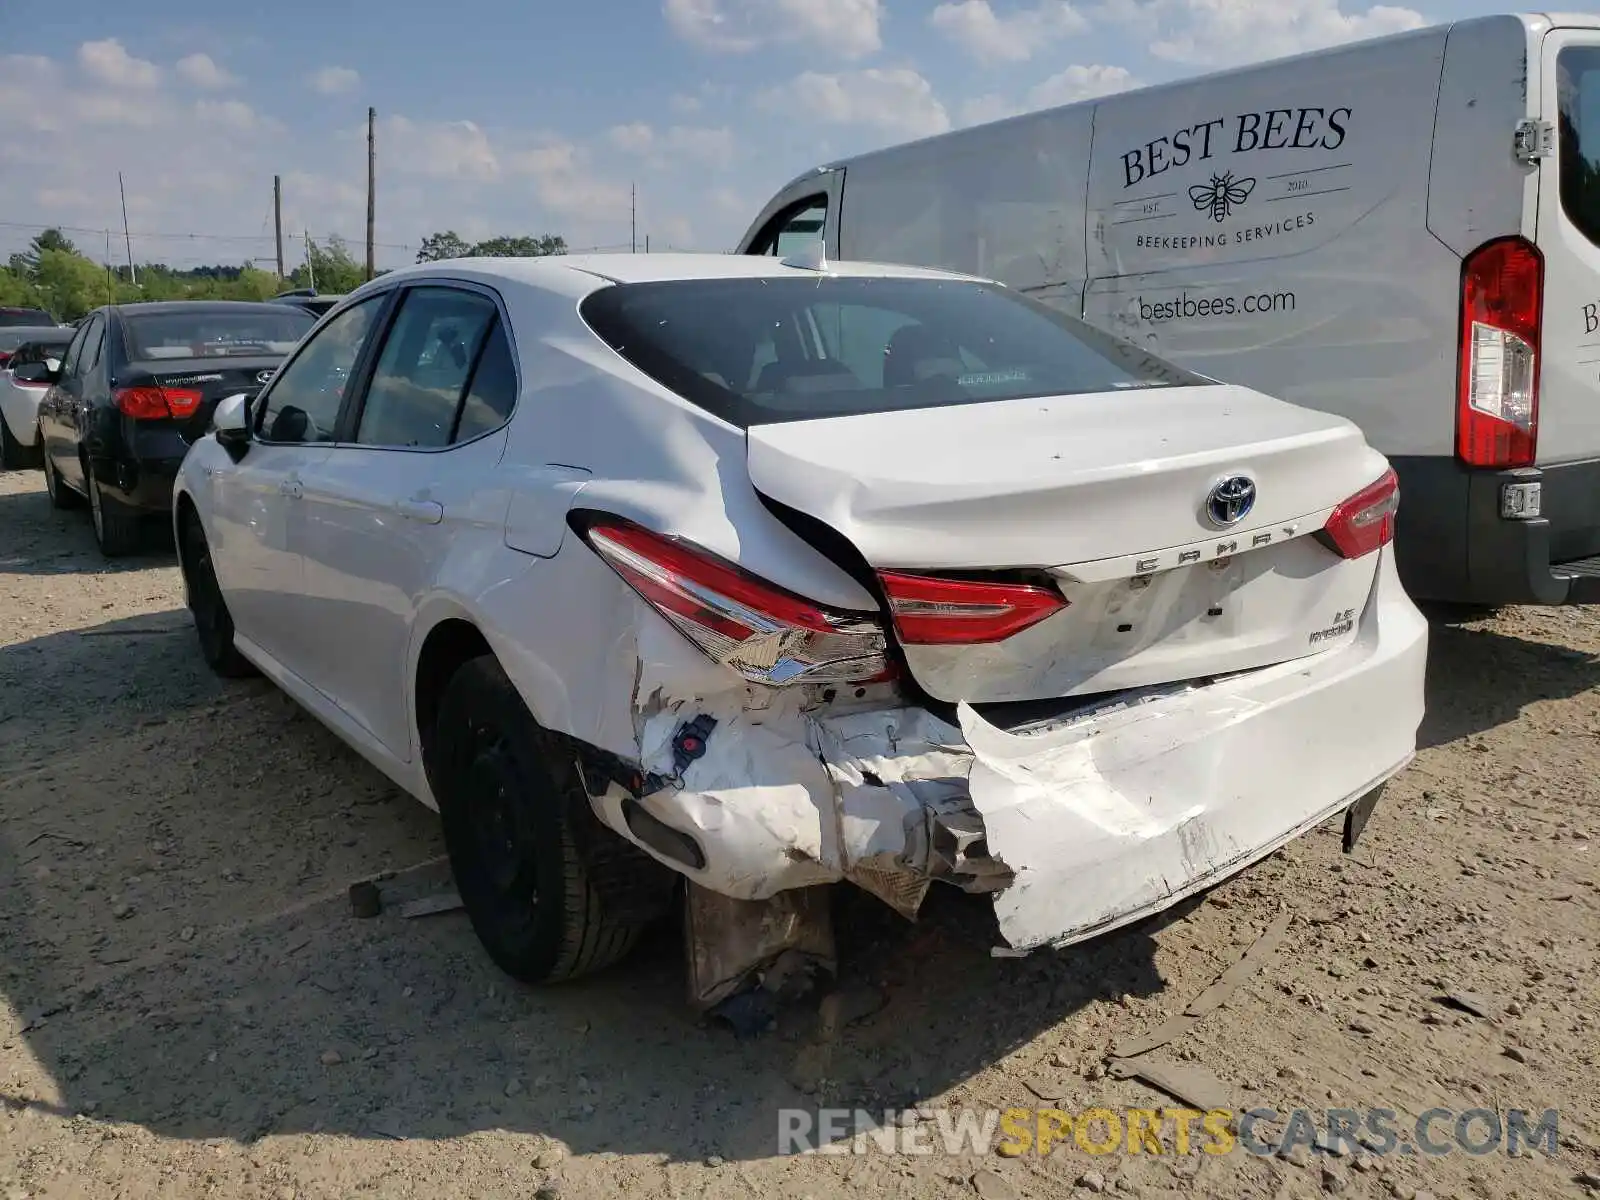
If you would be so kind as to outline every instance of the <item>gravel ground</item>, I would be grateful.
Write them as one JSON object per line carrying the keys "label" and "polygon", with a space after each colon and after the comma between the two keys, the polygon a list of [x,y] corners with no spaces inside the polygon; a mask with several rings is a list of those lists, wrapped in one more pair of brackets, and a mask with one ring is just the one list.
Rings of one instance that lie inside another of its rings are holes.
{"label": "gravel ground", "polygon": [[[448,885],[438,822],[262,681],[220,683],[199,662],[170,551],[108,567],[95,551],[85,515],[51,511],[36,472],[0,476],[0,1196],[833,1197],[1261,1196],[1546,1197],[1600,1195],[1600,981],[1600,790],[1600,622],[1593,611],[1510,609],[1480,620],[1434,624],[1427,718],[1417,763],[1392,784],[1353,856],[1341,855],[1337,826],[1324,828],[1167,918],[1054,957],[989,958],[981,909],[955,896],[909,927],[870,900],[841,897],[842,974],[850,995],[878,995],[881,1009],[837,1031],[801,1005],[765,1035],[743,1040],[689,1012],[673,930],[618,970],[547,991],[513,986],[485,961],[461,913],[402,920],[394,905]],[[1104,1077],[1108,1049],[1178,1012],[1283,913],[1290,934],[1257,975],[1160,1053],[1169,1061],[1210,1072],[1234,1106],[1392,1108],[1407,1118],[1430,1108],[1560,1109],[1559,1153],[1367,1157],[1054,1153],[777,1156],[779,1107],[1043,1106],[1042,1094],[1066,1109],[1171,1104],[1141,1082]],[[383,876],[385,914],[359,921],[345,899],[350,882]],[[1439,1002],[1445,991],[1473,993],[1487,1016]]]}

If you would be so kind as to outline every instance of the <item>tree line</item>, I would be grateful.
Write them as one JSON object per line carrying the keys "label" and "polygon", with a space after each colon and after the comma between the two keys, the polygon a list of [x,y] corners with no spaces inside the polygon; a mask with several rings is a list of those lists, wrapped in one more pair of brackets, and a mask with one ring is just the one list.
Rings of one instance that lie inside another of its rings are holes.
{"label": "tree line", "polygon": [[[247,260],[238,266],[220,264],[178,270],[162,263],[139,263],[134,270],[98,263],[83,254],[59,229],[47,229],[32,239],[27,250],[11,255],[5,266],[0,266],[0,306],[41,307],[62,321],[74,321],[98,305],[139,301],[190,299],[264,300],[286,289],[312,287],[327,295],[351,291],[365,280],[364,269],[337,235],[307,245],[308,259],[284,278]],[[566,241],[558,235],[493,237],[473,245],[451,230],[425,237],[417,256],[418,263],[470,256],[515,257],[566,253]]]}

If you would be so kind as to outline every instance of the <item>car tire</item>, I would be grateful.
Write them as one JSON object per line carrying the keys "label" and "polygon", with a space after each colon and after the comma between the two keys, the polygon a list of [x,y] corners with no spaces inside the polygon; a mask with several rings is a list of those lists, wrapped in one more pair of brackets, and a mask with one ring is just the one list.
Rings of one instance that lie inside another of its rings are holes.
{"label": "car tire", "polygon": [[491,655],[464,663],[447,684],[439,706],[429,776],[439,808],[456,885],[476,934],[497,966],[509,975],[527,983],[550,983],[586,975],[620,960],[632,949],[642,932],[669,909],[676,877],[652,858],[599,823],[591,810],[574,754],[535,721],[508,677]]}
{"label": "car tire", "polygon": [[87,462],[84,469],[95,537],[102,554],[108,558],[123,557],[137,552],[143,545],[144,525],[138,516],[120,510],[113,501],[107,501]]}
{"label": "car tire", "polygon": [[189,512],[183,519],[181,532],[180,563],[186,586],[189,607],[194,621],[203,659],[213,672],[224,678],[244,678],[257,674],[255,666],[237,650],[234,640],[234,625],[218,582],[208,543],[198,517]]}
{"label": "car tire", "polygon": [[14,435],[3,417],[0,417],[0,469],[21,469],[37,465],[38,456],[36,448],[24,446]]}
{"label": "car tire", "polygon": [[83,498],[64,483],[48,454],[43,452],[45,444],[41,430],[39,445],[43,454],[42,465],[48,497],[53,507],[60,510],[76,509],[83,504]]}

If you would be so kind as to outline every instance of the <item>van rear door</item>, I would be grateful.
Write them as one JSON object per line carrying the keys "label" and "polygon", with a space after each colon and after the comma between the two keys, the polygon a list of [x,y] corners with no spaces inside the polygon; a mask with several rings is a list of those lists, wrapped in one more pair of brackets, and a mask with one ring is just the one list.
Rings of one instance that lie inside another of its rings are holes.
{"label": "van rear door", "polygon": [[[1554,126],[1555,145],[1541,162],[1536,240],[1543,257],[1544,287],[1539,356],[1537,463],[1541,466],[1600,458],[1600,21],[1583,27],[1557,26],[1544,35],[1541,59],[1540,107],[1544,121]],[[1553,545],[1552,558],[1574,557]],[[1600,513],[1591,513],[1590,525],[1600,519]]]}

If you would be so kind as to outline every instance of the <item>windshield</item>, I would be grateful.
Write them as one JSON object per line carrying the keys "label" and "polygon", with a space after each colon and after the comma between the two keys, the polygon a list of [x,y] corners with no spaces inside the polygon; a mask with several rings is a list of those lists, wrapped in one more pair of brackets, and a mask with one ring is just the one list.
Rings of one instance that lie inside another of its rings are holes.
{"label": "windshield", "polygon": [[1566,47],[1559,54],[1557,64],[1560,130],[1559,157],[1561,199],[1568,218],[1592,243],[1600,244],[1600,46]]}
{"label": "windshield", "polygon": [[623,358],[684,398],[738,426],[1032,397],[1205,382],[1072,318],[992,284],[951,280],[823,276],[819,277],[726,279],[614,285],[593,293],[580,306],[585,321]]}
{"label": "windshield", "polygon": [[124,327],[129,359],[136,361],[165,359],[240,356],[286,355],[315,322],[313,315],[292,306],[267,309],[245,308],[240,311],[212,310],[125,314]]}

